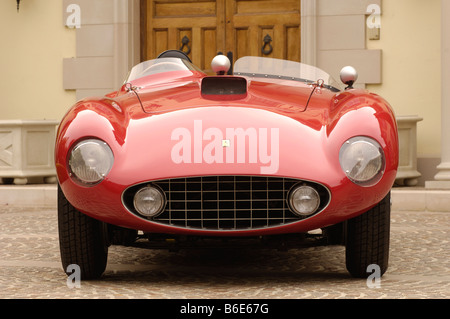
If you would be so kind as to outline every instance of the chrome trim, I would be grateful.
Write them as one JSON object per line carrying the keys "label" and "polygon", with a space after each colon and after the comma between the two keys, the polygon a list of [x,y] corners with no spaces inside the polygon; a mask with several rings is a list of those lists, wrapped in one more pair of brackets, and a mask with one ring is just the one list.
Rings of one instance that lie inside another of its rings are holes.
{"label": "chrome trim", "polygon": [[166,194],[165,193],[159,186],[149,183],[150,184],[140,185],[143,187],[141,187],[134,193],[133,200],[133,206],[134,208],[141,216],[146,217],[146,215],[145,214],[139,213],[138,209],[136,208],[136,204],[135,199],[136,201],[135,195],[140,191],[145,188],[149,188],[151,187],[155,189],[161,194],[162,198],[162,204],[157,213],[156,213],[152,216],[157,216],[162,213],[165,209],[167,202]]}
{"label": "chrome trim", "polygon": [[312,189],[316,194],[319,198],[319,202],[314,209],[313,213],[302,213],[296,210],[293,203],[293,196],[292,194],[298,189],[306,186],[307,185],[302,185],[302,183],[296,183],[298,184],[294,185],[288,193],[288,201],[290,209],[298,216],[302,216],[306,217],[311,215],[315,213],[320,206],[322,198],[318,192],[314,187],[311,187]]}
{"label": "chrome trim", "polygon": [[[177,178],[153,181],[132,186],[126,189],[122,196],[123,205],[132,213],[148,221],[173,227],[203,230],[235,231],[267,228],[285,225],[309,218],[323,211],[331,201],[331,194],[326,187],[318,183],[290,178],[263,176],[206,176],[200,177]],[[146,218],[138,214],[129,202],[137,190],[150,183],[159,186],[164,192],[167,202],[163,212],[152,218]],[[315,213],[304,217],[298,216],[292,212],[288,204],[290,190],[300,182],[313,187],[320,194],[321,204]]]}

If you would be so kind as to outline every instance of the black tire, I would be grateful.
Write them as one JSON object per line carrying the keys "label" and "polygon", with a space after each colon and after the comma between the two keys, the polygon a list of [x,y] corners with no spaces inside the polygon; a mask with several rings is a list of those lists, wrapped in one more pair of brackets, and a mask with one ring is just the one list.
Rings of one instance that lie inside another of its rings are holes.
{"label": "black tire", "polygon": [[324,228],[323,231],[324,237],[325,235],[327,245],[345,245],[345,237],[344,230],[345,226],[343,222],[341,223],[330,226]]}
{"label": "black tire", "polygon": [[352,276],[358,278],[367,278],[369,275],[367,267],[373,264],[378,266],[380,271],[380,276],[384,274],[388,267],[390,232],[390,212],[391,208],[390,201],[390,192],[385,198],[374,207],[365,213],[346,222],[346,265],[347,269]]}
{"label": "black tire", "polygon": [[80,267],[81,277],[80,279],[84,280],[97,279],[102,275],[106,268],[108,252],[107,229],[106,224],[81,213],[70,204],[64,195],[58,184],[58,221],[59,237],[61,260],[64,271],[69,275],[72,273],[67,272],[67,267],[72,264],[76,264]]}

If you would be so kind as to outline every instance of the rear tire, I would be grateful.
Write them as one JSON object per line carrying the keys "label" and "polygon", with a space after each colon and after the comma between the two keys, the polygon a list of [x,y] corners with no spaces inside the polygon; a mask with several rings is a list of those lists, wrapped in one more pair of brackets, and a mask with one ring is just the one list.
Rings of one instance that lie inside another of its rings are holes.
{"label": "rear tire", "polygon": [[390,192],[385,198],[374,207],[365,213],[346,222],[346,265],[347,269],[352,276],[358,278],[368,278],[368,266],[373,264],[378,266],[380,271],[380,276],[384,274],[388,267],[390,232],[390,212],[391,208],[390,201]]}
{"label": "rear tire", "polygon": [[108,254],[107,233],[107,225],[80,212],[73,207],[68,201],[64,195],[58,184],[58,220],[59,238],[61,259],[64,271],[69,275],[67,268],[70,264],[75,264],[80,267],[81,275],[81,279],[87,280],[99,278],[103,273],[106,267]]}

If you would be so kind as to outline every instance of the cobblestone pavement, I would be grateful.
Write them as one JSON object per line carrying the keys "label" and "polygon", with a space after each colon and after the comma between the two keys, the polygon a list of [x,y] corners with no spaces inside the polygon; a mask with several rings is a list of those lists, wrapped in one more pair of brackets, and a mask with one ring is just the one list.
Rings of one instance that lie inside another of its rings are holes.
{"label": "cobblestone pavement", "polygon": [[344,261],[345,250],[342,246],[311,247],[285,251],[243,249],[187,250],[174,253],[163,250],[150,250],[132,247],[112,246],[110,250],[107,269],[101,280],[81,282],[81,287],[68,289],[67,278],[60,266],[56,209],[23,208],[3,206],[0,210],[0,299],[20,298],[57,299],[64,298],[115,299],[136,298],[171,299],[175,298],[262,299],[376,299],[396,299],[427,298],[448,299],[450,295],[450,254],[449,243],[450,213],[392,212],[390,265],[387,273],[382,277],[379,288],[369,288],[366,280],[351,278],[346,271]]}

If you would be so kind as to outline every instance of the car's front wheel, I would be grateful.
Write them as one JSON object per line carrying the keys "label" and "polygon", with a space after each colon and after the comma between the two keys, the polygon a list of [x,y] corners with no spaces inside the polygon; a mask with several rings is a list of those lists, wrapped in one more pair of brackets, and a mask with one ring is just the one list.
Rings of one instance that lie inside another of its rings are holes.
{"label": "car's front wheel", "polygon": [[106,268],[108,251],[107,229],[106,224],[81,213],[70,204],[58,184],[58,220],[59,238],[61,259],[64,270],[68,273],[68,266],[74,264],[79,266],[81,279],[95,279],[100,277]]}
{"label": "car's front wheel", "polygon": [[[388,267],[390,232],[390,212],[391,208],[390,201],[390,192],[385,198],[374,207],[365,213],[346,222],[346,268],[353,277],[362,278],[367,278],[369,275],[369,270],[373,267],[377,267],[380,276],[384,274]],[[373,265],[369,269],[369,265]]]}

